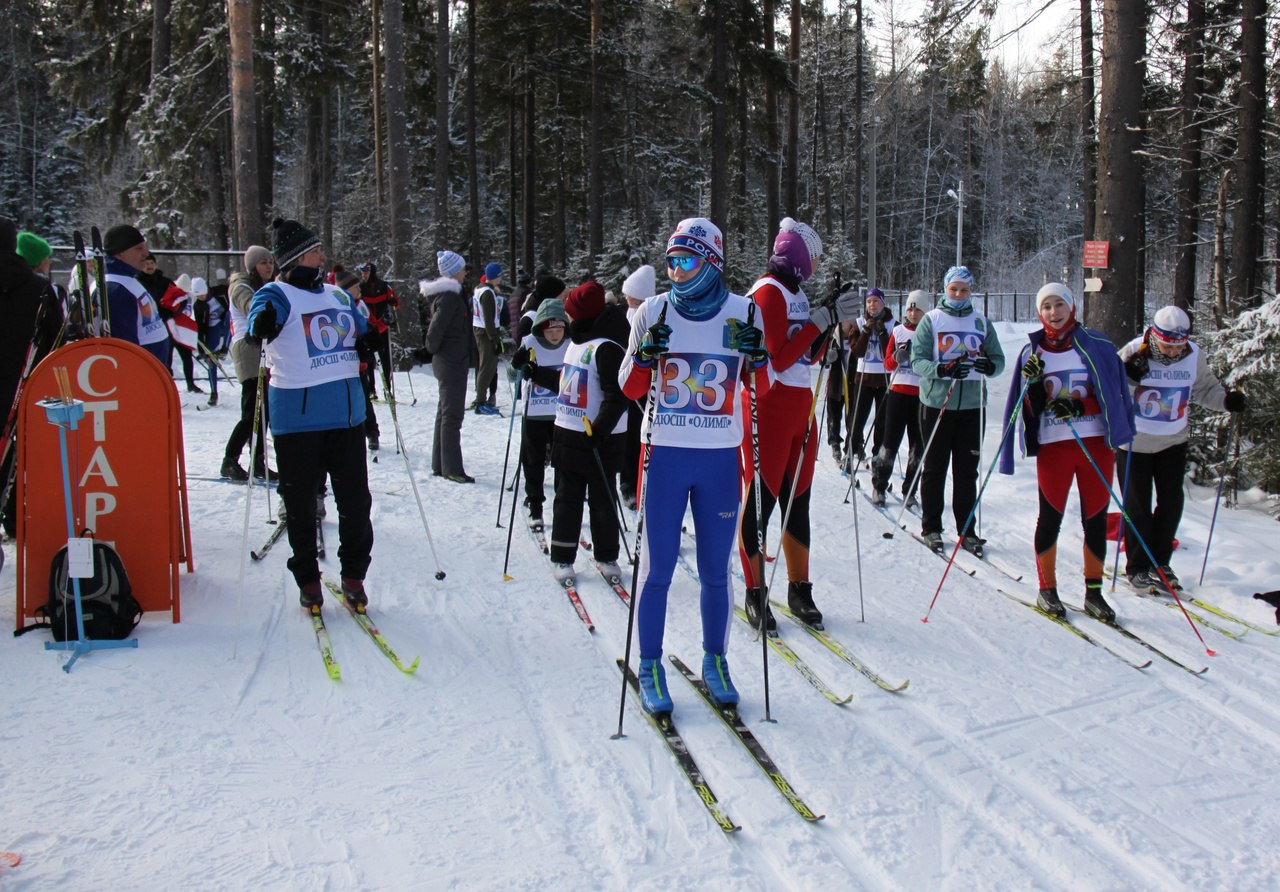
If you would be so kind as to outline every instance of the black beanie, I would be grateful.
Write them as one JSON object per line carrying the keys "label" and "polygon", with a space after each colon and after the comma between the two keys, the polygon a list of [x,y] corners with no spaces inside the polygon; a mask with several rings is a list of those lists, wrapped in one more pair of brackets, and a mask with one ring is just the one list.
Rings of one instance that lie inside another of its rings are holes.
{"label": "black beanie", "polygon": [[283,269],[290,267],[304,254],[321,245],[320,239],[310,230],[297,221],[278,218],[273,221],[273,253],[279,266]]}
{"label": "black beanie", "polygon": [[533,289],[533,298],[538,303],[546,299],[559,297],[564,291],[566,287],[563,281],[554,275],[544,274],[538,277]]}
{"label": "black beanie", "polygon": [[6,217],[0,217],[0,255],[6,255],[16,253],[17,237],[17,228],[14,222]]}
{"label": "black beanie", "polygon": [[108,229],[105,234],[103,246],[104,252],[109,256],[115,256],[145,241],[145,237],[136,227],[126,224],[119,224]]}

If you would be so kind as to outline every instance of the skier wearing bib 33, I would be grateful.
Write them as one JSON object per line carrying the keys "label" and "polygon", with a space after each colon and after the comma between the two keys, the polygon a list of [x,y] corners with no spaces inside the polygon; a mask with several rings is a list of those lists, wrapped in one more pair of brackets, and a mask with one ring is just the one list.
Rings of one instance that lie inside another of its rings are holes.
{"label": "skier wearing bib 33", "polygon": [[640,658],[639,676],[643,709],[654,714],[670,714],[672,705],[662,661],[666,608],[686,507],[692,505],[697,544],[704,654],[702,674],[713,699],[722,704],[735,704],[740,697],[731,680],[725,656],[733,605],[728,566],[737,526],[740,485],[738,454],[744,426],[736,391],[743,377],[753,375],[758,393],[769,387],[768,355],[763,345],[763,329],[748,298],[730,293],[723,280],[724,249],[721,231],[705,217],[681,220],[666,246],[670,291],[647,299],[633,315],[628,352],[618,376],[626,396],[636,400],[655,389],[641,434],[648,450],[647,479],[641,480],[643,529],[636,604]]}

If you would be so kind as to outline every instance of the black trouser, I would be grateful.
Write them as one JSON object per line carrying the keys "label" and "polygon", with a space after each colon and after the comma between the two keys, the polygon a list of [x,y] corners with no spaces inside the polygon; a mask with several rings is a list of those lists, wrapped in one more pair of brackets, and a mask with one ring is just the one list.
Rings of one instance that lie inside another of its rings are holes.
{"label": "black trouser", "polygon": [[[240,382],[240,417],[232,431],[225,448],[224,460],[238,462],[245,446],[253,433],[254,410],[257,403],[258,390],[256,377]],[[264,433],[268,422],[267,399],[264,391],[262,406],[262,418],[256,435],[256,449],[252,463],[254,469],[259,469],[265,464],[264,443]]]}
{"label": "black trouser", "polygon": [[592,450],[558,448],[555,454],[556,474],[550,558],[554,563],[573,563],[576,557],[581,531],[584,500],[589,510],[593,558],[597,562],[616,562],[620,550],[613,478],[622,448],[621,435],[610,435],[598,450],[604,469],[604,476]]}
{"label": "black trouser", "polygon": [[[1181,443],[1155,453],[1133,453],[1131,458],[1126,450],[1116,450],[1116,471],[1127,514],[1157,561],[1157,567],[1170,565],[1174,539],[1183,511],[1185,499],[1183,485],[1186,469],[1187,443]],[[1150,558],[1130,527],[1126,523],[1124,533],[1127,575],[1153,569]],[[1154,512],[1152,501],[1153,485],[1155,496]]]}
{"label": "black trouser", "polygon": [[881,407],[885,394],[884,387],[874,388],[866,386],[854,387],[855,376],[851,381],[851,422],[848,434],[847,452],[859,455],[865,455],[865,429],[868,418],[872,417],[872,454],[878,453],[883,441],[884,420]]}
{"label": "black trouser", "polygon": [[173,347],[178,352],[182,367],[187,387],[189,391],[193,390],[196,386],[194,382],[194,351],[190,348],[174,342]]}
{"label": "black trouser", "polygon": [[526,417],[522,427],[520,450],[520,461],[525,480],[526,501],[529,507],[530,518],[541,519],[543,515],[542,507],[545,500],[545,472],[547,460],[552,444],[554,428],[554,417],[538,418],[530,418]]}
{"label": "black trouser", "polygon": [[635,496],[637,485],[642,446],[641,437],[641,430],[643,423],[644,411],[642,402],[632,402],[628,409],[628,427],[624,435],[624,450],[619,473],[620,488],[623,495]]}
{"label": "black trouser", "polygon": [[[808,550],[811,539],[810,514],[809,504],[812,487],[807,487],[801,492],[796,493],[789,512],[787,507],[791,494],[792,483],[789,475],[783,477],[780,494],[776,495],[770,492],[768,486],[762,486],[760,511],[762,524],[766,532],[775,504],[787,518],[783,534],[783,545],[788,535],[799,547]],[[756,521],[755,498],[755,480],[751,479],[748,485],[741,514],[741,547],[748,566],[753,569],[748,571],[748,587],[757,587],[766,584],[764,579],[750,580],[757,567],[763,570],[765,564],[760,560],[759,549],[760,538]],[[788,572],[792,571],[791,560],[794,553],[788,552]]]}
{"label": "black trouser", "polygon": [[[880,410],[883,421],[883,438],[881,446],[876,452],[873,467],[873,489],[886,490],[904,432],[909,444],[908,456],[905,472],[907,485],[913,489],[917,487],[919,482],[916,478],[923,445],[920,432],[919,415],[920,402],[917,394],[908,394],[890,390],[886,396]],[[903,495],[905,500],[911,493],[904,488]]]}
{"label": "black trouser", "polygon": [[364,436],[360,426],[330,430],[274,435],[280,478],[279,493],[285,505],[288,538],[293,553],[286,564],[300,587],[320,579],[320,571],[317,556],[317,494],[327,472],[338,509],[339,541],[338,556],[342,578],[363,580],[370,562],[374,536],[370,518],[371,498],[368,486]]}
{"label": "black trouser", "polygon": [[843,423],[845,366],[843,361],[837,361],[831,364],[825,395],[827,418],[826,422],[828,445],[837,446],[842,444]]}
{"label": "black trouser", "polygon": [[[922,404],[920,414],[920,433],[927,440],[933,435],[933,440],[924,459],[920,490],[922,518],[922,533],[941,533],[945,483],[949,466],[952,474],[952,508],[958,534],[968,537],[973,534],[973,522],[970,518],[968,530],[961,528],[972,511],[976,501],[978,468],[982,429],[981,409],[935,409]],[[938,428],[936,436],[932,433],[936,424]]]}

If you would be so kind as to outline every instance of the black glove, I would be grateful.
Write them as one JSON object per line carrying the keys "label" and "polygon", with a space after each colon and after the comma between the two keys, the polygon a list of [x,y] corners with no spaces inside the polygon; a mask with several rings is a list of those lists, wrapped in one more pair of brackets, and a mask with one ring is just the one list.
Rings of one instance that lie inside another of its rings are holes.
{"label": "black glove", "polygon": [[1084,404],[1080,399],[1072,396],[1059,396],[1049,401],[1046,408],[1056,419],[1063,420],[1082,417],[1084,413]]}
{"label": "black glove", "polygon": [[830,293],[825,303],[834,305],[842,295],[846,294],[853,286],[853,281],[841,283],[838,273]]}
{"label": "black glove", "polygon": [[952,378],[958,380],[966,378],[968,376],[971,366],[966,358],[958,358],[946,363],[939,364],[937,368],[937,373],[940,378]]}
{"label": "black glove", "polygon": [[983,375],[990,375],[994,373],[995,369],[995,362],[985,354],[980,353],[973,359],[972,366],[974,370]]}
{"label": "black glove", "polygon": [[1149,360],[1146,354],[1146,348],[1144,344],[1139,352],[1132,355],[1124,364],[1125,370],[1129,379],[1135,383],[1140,381],[1149,372]]}
{"label": "black glove", "polygon": [[1224,406],[1227,411],[1234,413],[1245,411],[1246,406],[1246,398],[1244,392],[1237,390],[1228,391],[1224,400]]}
{"label": "black glove", "polygon": [[277,324],[276,313],[274,305],[268,302],[255,317],[250,331],[254,336],[270,342],[279,334],[281,326]]}
{"label": "black glove", "polygon": [[1029,382],[1034,382],[1040,379],[1043,373],[1044,367],[1043,361],[1039,354],[1033,353],[1030,357],[1023,365],[1021,369],[1021,374],[1023,378]]}
{"label": "black glove", "polygon": [[639,359],[646,363],[650,362],[669,351],[669,339],[673,329],[661,319],[649,327],[636,353]]}
{"label": "black glove", "polygon": [[730,330],[730,347],[749,359],[757,368],[768,361],[768,353],[763,346],[763,332],[754,326],[732,318],[729,322]]}

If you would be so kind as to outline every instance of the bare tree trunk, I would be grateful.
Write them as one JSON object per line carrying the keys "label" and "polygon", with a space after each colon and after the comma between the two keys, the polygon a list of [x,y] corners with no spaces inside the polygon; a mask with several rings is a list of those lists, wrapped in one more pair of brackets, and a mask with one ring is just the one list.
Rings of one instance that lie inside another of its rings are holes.
{"label": "bare tree trunk", "polygon": [[[253,62],[260,91],[258,110],[258,148],[259,200],[264,212],[263,219],[265,224],[266,214],[274,205],[275,117],[274,113],[276,92],[275,66],[264,61],[259,69],[258,57],[254,56]],[[262,39],[263,49],[269,52],[275,46],[275,15],[269,4],[254,2],[255,14],[260,11],[262,15],[258,34]]]}
{"label": "bare tree trunk", "polygon": [[863,7],[862,0],[856,0],[854,8],[855,13],[854,50],[855,68],[854,85],[854,141],[853,156],[854,170],[853,203],[854,237],[850,240],[853,246],[855,262],[864,269],[866,253],[863,240],[864,119],[864,60]]}
{"label": "bare tree trunk", "polygon": [[442,249],[450,247],[448,229],[449,191],[449,142],[450,138],[449,115],[449,22],[450,0],[438,0],[436,15],[436,118],[435,165],[435,240],[438,248]]}
{"label": "bare tree trunk", "polygon": [[264,241],[264,210],[260,201],[253,50],[253,0],[228,0],[230,94],[234,166],[233,181],[236,227],[236,246],[242,249]]}
{"label": "bare tree trunk", "polygon": [[467,107],[467,142],[470,215],[469,236],[471,263],[477,268],[484,263],[484,247],[480,231],[480,225],[476,123],[476,0],[468,0],[467,14],[468,66]]}
{"label": "bare tree trunk", "polygon": [[799,215],[798,173],[799,163],[799,126],[800,108],[799,104],[801,0],[791,0],[790,13],[789,68],[792,80],[789,97],[789,105],[787,141],[787,152],[784,174],[785,179],[784,198],[787,213],[791,215]]}
{"label": "bare tree trunk", "polygon": [[382,68],[381,51],[381,13],[380,0],[372,0],[372,64],[373,68],[372,85],[372,105],[374,148],[374,156],[375,204],[378,209],[379,231],[381,236],[381,224],[385,195],[384,174],[385,170],[384,159]]}
{"label": "bare tree trunk", "polygon": [[1265,181],[1264,148],[1265,106],[1266,0],[1243,0],[1241,14],[1240,60],[1241,64],[1235,183],[1238,198],[1233,219],[1230,288],[1230,309],[1234,315],[1260,305],[1262,276],[1259,260],[1263,247],[1262,206]]}
{"label": "bare tree trunk", "polygon": [[524,216],[523,253],[526,270],[533,272],[535,267],[536,189],[536,158],[535,79],[533,58],[537,47],[535,29],[529,28],[526,33],[525,62],[525,101],[523,127],[524,131],[524,189],[523,210]]}
{"label": "bare tree trunk", "polygon": [[[412,210],[410,200],[410,167],[407,140],[406,79],[403,37],[403,0],[381,0],[383,15],[382,25],[385,37],[385,103],[386,121],[390,234],[393,269],[387,277],[403,282],[409,279],[414,268],[412,233]],[[417,314],[405,314],[415,320]]]}
{"label": "bare tree trunk", "polygon": [[509,196],[508,219],[508,262],[514,268],[518,267],[530,271],[517,256],[517,206],[519,197],[517,167],[517,95],[515,91],[515,65],[513,61],[508,63],[508,106]]}
{"label": "bare tree trunk", "polygon": [[589,147],[589,220],[587,269],[589,276],[594,276],[597,259],[603,251],[603,213],[602,158],[604,90],[600,41],[603,15],[602,0],[591,0],[590,11],[591,71],[591,97]]}
{"label": "bare tree trunk", "polygon": [[710,0],[713,42],[710,84],[711,102],[711,136],[713,149],[710,153],[710,198],[709,217],[720,226],[727,226],[728,191],[727,162],[727,149],[729,145],[727,91],[728,82],[725,0]]}
{"label": "bare tree trunk", "polygon": [[1202,167],[1201,160],[1204,122],[1201,102],[1204,49],[1205,7],[1204,0],[1187,0],[1187,14],[1184,36],[1186,42],[1184,76],[1181,90],[1182,126],[1181,166],[1177,188],[1177,227],[1173,298],[1175,304],[1189,311],[1193,310],[1196,298],[1197,258],[1200,220],[1199,213]]}
{"label": "bare tree trunk", "polygon": [[564,134],[566,117],[563,101],[561,80],[558,75],[555,82],[554,146],[556,158],[556,184],[552,225],[552,266],[557,269],[565,269],[567,265],[567,206],[565,198],[567,189]]}
{"label": "bare tree trunk", "polygon": [[1139,153],[1144,145],[1145,124],[1142,107],[1142,91],[1134,87],[1145,82],[1147,0],[1105,0],[1103,10],[1104,29],[1098,186],[1095,237],[1110,242],[1109,267],[1100,271],[1103,284],[1101,292],[1093,293],[1086,309],[1089,323],[1119,344],[1134,336],[1134,319],[1141,319],[1144,301],[1140,286],[1140,249],[1142,244],[1144,177]]}
{"label": "bare tree trunk", "polygon": [[[765,151],[764,174],[766,182],[766,235],[768,245],[772,245],[773,229],[780,221],[779,142],[779,113],[776,82],[768,75],[765,80]],[[764,0],[765,38],[765,51],[771,55],[775,52],[775,29],[776,17],[775,0]]]}
{"label": "bare tree trunk", "polygon": [[1093,240],[1096,214],[1097,179],[1097,135],[1095,122],[1094,39],[1092,16],[1093,0],[1080,0],[1081,30],[1081,86],[1080,104],[1082,159],[1082,212],[1085,240]]}
{"label": "bare tree trunk", "polygon": [[150,77],[152,81],[169,66],[171,59],[171,29],[169,21],[171,5],[171,0],[153,0],[153,17],[151,63]]}
{"label": "bare tree trunk", "polygon": [[[332,249],[331,232],[325,231],[326,207],[329,203],[328,104],[329,90],[311,82],[307,87],[305,141],[305,154],[307,165],[304,179],[302,220],[308,225],[320,231],[325,244]],[[307,10],[307,27],[321,48],[327,45],[327,13],[323,7],[313,6]]]}
{"label": "bare tree trunk", "polygon": [[1224,172],[1220,179],[1217,195],[1215,221],[1213,289],[1214,295],[1214,329],[1220,329],[1227,312],[1226,263],[1225,232],[1226,228],[1226,188],[1229,175]]}

